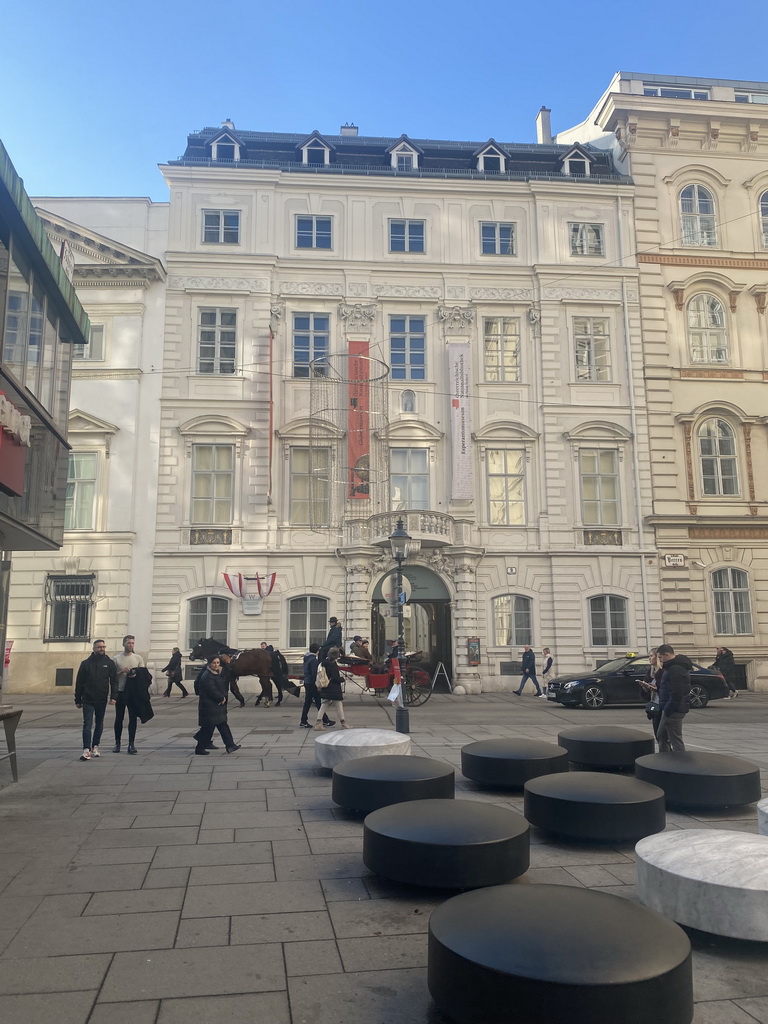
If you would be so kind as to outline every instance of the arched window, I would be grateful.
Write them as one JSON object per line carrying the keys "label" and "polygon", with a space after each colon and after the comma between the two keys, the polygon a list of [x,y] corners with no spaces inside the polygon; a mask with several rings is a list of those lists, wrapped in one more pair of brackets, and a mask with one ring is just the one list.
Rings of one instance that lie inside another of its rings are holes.
{"label": "arched window", "polygon": [[401,392],[401,412],[406,413],[415,413],[416,409],[416,400],[415,393],[411,390],[405,390]]}
{"label": "arched window", "polygon": [[289,603],[289,647],[307,649],[311,643],[316,642],[320,644],[324,641],[327,633],[328,611],[328,603],[327,599],[313,595],[307,595],[292,599]]}
{"label": "arched window", "polygon": [[725,323],[725,312],[722,304],[714,295],[703,293],[693,297],[688,304],[688,334],[691,361],[695,363],[724,364],[729,361],[728,342]]}
{"label": "arched window", "polygon": [[759,211],[761,231],[762,243],[763,248],[768,249],[768,190],[761,195],[759,202]]}
{"label": "arched window", "polygon": [[753,633],[748,573],[736,568],[722,568],[711,573],[711,583],[714,607],[714,632],[718,635],[747,635]]}
{"label": "arched window", "polygon": [[628,613],[628,603],[626,599],[612,595],[600,595],[589,600],[591,644],[594,647],[625,647],[629,645]]}
{"label": "arched window", "polygon": [[698,431],[703,495],[737,495],[739,491],[737,456],[734,430],[727,421],[717,418],[704,420]]}
{"label": "arched window", "polygon": [[692,184],[685,187],[680,194],[680,205],[682,236],[682,244],[688,246],[717,246],[717,241],[714,199],[709,190],[702,185]]}
{"label": "arched window", "polygon": [[518,595],[504,595],[493,600],[494,644],[498,647],[519,646],[532,643],[531,613],[532,603],[529,598]]}
{"label": "arched window", "polygon": [[224,643],[228,643],[228,629],[229,601],[218,597],[205,596],[189,600],[189,615],[188,646],[193,648],[199,639],[211,637]]}

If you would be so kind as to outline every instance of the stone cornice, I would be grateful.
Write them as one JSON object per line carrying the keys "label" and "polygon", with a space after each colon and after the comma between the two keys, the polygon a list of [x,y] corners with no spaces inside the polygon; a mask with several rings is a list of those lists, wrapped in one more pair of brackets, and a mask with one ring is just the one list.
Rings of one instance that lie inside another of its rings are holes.
{"label": "stone cornice", "polygon": [[165,277],[154,267],[117,267],[109,265],[97,266],[99,265],[87,266],[80,265],[75,267],[74,274],[74,281],[80,284],[97,282],[100,286],[139,286],[146,289],[151,283],[163,281]]}
{"label": "stone cornice", "polygon": [[73,368],[72,376],[73,380],[139,380],[143,372],[139,369],[125,369],[121,370],[117,369],[109,368],[100,369],[95,367],[82,368],[81,370],[76,364]]}
{"label": "stone cornice", "polygon": [[636,256],[639,263],[653,264],[669,266],[709,268],[726,268],[764,271],[768,270],[768,258],[751,257],[739,257],[684,255],[653,253],[641,253]]}

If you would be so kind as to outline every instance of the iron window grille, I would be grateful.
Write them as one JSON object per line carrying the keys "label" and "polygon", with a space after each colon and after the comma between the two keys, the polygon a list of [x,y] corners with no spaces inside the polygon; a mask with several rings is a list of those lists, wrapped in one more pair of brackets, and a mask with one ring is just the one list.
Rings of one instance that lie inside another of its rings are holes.
{"label": "iron window grille", "polygon": [[90,635],[94,597],[95,574],[82,575],[48,576],[45,585],[45,600],[47,608],[45,642],[64,641],[78,642],[90,640]]}

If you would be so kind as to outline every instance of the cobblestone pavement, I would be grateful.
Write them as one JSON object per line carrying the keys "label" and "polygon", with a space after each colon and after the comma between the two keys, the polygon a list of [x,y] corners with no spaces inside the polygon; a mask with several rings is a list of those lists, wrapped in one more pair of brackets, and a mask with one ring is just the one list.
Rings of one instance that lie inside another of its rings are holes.
{"label": "cobblestone pavement", "polygon": [[[196,700],[154,698],[156,717],[138,732],[138,756],[112,755],[111,708],[100,760],[79,762],[81,717],[70,697],[5,695],[4,702],[25,709],[17,735],[22,781],[11,785],[8,761],[0,763],[0,1021],[4,1024],[366,1024],[447,1024],[431,1003],[426,984],[427,919],[446,894],[391,884],[368,873],[361,856],[362,819],[343,812],[330,801],[330,778],[313,767],[314,732],[298,728],[300,703],[291,697],[282,708],[232,710],[228,718],[241,749],[231,756],[219,749],[205,759],[191,756],[196,719]],[[522,796],[482,792],[460,776],[460,748],[473,740],[509,735],[555,739],[559,728],[572,723],[649,726],[641,708],[590,712],[560,708],[531,696],[489,694],[461,697],[438,694],[410,715],[414,753],[440,758],[457,768],[457,795],[522,809]],[[768,946],[693,933],[696,1024],[768,1024]],[[556,843],[532,829],[531,869],[516,884],[543,882],[594,888],[633,899],[635,870],[632,845],[613,847]],[[742,694],[735,701],[719,701],[686,717],[685,734],[689,747],[738,754],[759,763],[768,780],[768,695]],[[668,816],[668,828],[715,828],[757,832],[756,809],[752,806],[728,813]],[[375,698],[355,694],[345,704],[352,726],[393,728],[393,709]]]}

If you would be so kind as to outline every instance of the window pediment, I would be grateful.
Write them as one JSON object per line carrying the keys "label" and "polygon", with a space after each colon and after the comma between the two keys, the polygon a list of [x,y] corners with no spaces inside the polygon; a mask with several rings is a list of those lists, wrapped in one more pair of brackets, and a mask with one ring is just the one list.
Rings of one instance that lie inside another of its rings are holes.
{"label": "window pediment", "polygon": [[325,435],[329,442],[340,439],[344,436],[344,431],[330,421],[321,419],[312,420],[306,418],[296,419],[292,421],[275,431],[275,435],[281,440],[302,442],[306,444],[311,436],[313,437]]}
{"label": "window pediment", "polygon": [[415,441],[422,440],[441,440],[444,436],[444,432],[439,430],[431,424],[408,414],[407,418],[389,422],[388,437],[389,442],[411,440]]}
{"label": "window pediment", "polygon": [[630,440],[632,436],[630,431],[620,425],[603,421],[590,421],[579,425],[572,430],[564,432],[563,437],[570,442],[587,443],[614,442],[624,442]]}
{"label": "window pediment", "polygon": [[498,420],[485,423],[482,428],[473,433],[473,439],[483,442],[533,441],[539,438],[540,434],[524,424],[509,420]]}
{"label": "window pediment", "polygon": [[98,435],[104,438],[108,438],[120,431],[117,426],[78,409],[70,410],[68,421],[68,434],[89,434]]}
{"label": "window pediment", "polygon": [[188,438],[198,436],[215,437],[244,438],[250,433],[250,429],[243,424],[228,417],[204,415],[187,421],[179,426],[178,430],[181,435]]}
{"label": "window pediment", "polygon": [[703,182],[716,189],[725,188],[730,184],[732,179],[726,178],[715,169],[707,165],[701,164],[689,164],[679,168],[671,174],[662,179],[664,183],[676,188],[681,188],[687,185]]}

